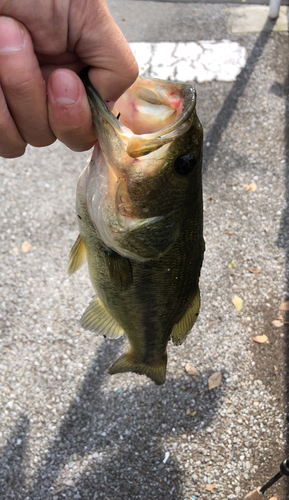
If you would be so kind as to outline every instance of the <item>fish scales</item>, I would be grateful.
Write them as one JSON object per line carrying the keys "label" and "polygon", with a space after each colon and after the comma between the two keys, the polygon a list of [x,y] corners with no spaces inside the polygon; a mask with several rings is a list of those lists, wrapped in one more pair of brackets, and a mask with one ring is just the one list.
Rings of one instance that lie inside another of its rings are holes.
{"label": "fish scales", "polygon": [[[199,313],[200,297],[198,285],[204,251],[202,193],[202,128],[195,111],[196,98],[194,89],[190,85],[138,78],[136,82],[116,104],[116,110],[111,113],[93,88],[85,71],[82,77],[88,95],[98,139],[89,164],[79,178],[77,189],[77,212],[80,234],[71,251],[68,269],[69,274],[76,271],[86,259],[92,284],[96,295],[84,313],[80,323],[85,328],[115,339],[125,333],[130,343],[129,351],[121,356],[109,369],[111,374],[129,371],[146,375],[158,384],[165,383],[167,356],[167,345],[170,337],[175,344],[181,344],[189,333]],[[113,114],[120,115],[120,122]]]}

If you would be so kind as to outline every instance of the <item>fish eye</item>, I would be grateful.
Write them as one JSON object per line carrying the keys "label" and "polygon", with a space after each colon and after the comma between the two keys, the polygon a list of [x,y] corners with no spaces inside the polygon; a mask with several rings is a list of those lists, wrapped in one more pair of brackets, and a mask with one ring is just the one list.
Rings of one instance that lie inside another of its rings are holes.
{"label": "fish eye", "polygon": [[194,161],[194,156],[191,154],[188,154],[180,156],[175,160],[174,167],[175,171],[179,174],[181,175],[185,175],[189,174],[193,170],[195,162]]}

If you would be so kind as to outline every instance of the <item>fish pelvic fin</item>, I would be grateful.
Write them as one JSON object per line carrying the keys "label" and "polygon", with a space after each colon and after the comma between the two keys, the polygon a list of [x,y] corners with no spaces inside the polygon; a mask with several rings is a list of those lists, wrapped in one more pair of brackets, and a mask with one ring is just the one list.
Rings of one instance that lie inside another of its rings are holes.
{"label": "fish pelvic fin", "polygon": [[72,248],[71,249],[69,256],[69,260],[67,270],[68,275],[70,275],[77,271],[83,264],[86,258],[86,250],[85,245],[79,234]]}
{"label": "fish pelvic fin", "polygon": [[167,353],[160,361],[152,363],[147,363],[135,360],[128,352],[124,354],[110,367],[109,372],[112,375],[118,373],[131,372],[136,373],[140,375],[145,375],[158,385],[164,384],[166,377]]}
{"label": "fish pelvic fin", "polygon": [[171,337],[172,340],[175,345],[179,345],[182,344],[197,319],[199,313],[200,305],[200,292],[198,287],[195,294],[182,318],[174,326],[172,330]]}
{"label": "fish pelvic fin", "polygon": [[124,334],[124,330],[120,326],[107,310],[102,302],[98,297],[94,297],[85,311],[80,321],[81,326],[86,330],[99,333],[109,338],[119,338]]}

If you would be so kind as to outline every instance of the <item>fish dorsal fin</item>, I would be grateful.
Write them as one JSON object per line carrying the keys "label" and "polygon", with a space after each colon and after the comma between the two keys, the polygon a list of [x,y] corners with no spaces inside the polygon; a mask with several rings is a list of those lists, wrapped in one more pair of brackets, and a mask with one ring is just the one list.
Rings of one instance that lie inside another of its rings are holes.
{"label": "fish dorsal fin", "polygon": [[103,303],[98,297],[94,297],[85,311],[80,321],[81,326],[86,330],[98,333],[110,338],[117,338],[123,335],[124,331],[106,309]]}
{"label": "fish dorsal fin", "polygon": [[198,288],[185,313],[178,323],[175,324],[172,330],[171,339],[175,345],[180,345],[185,339],[187,335],[193,326],[198,317],[200,306],[200,292]]}
{"label": "fish dorsal fin", "polygon": [[133,273],[131,264],[129,259],[120,255],[113,251],[108,252],[110,253],[104,252],[104,256],[107,266],[109,273],[110,278],[112,283],[113,283],[121,290],[127,289],[131,285],[133,281]]}
{"label": "fish dorsal fin", "polygon": [[83,264],[85,260],[86,256],[86,249],[83,240],[82,240],[80,235],[79,234],[72,248],[71,249],[69,256],[69,261],[68,265],[67,270],[68,275],[70,275],[77,271]]}

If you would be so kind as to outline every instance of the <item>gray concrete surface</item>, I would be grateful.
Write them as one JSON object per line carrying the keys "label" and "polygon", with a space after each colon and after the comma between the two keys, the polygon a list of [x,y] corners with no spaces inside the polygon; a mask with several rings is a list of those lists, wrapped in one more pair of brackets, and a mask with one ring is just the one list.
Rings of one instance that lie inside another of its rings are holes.
{"label": "gray concrete surface", "polygon": [[[288,33],[232,34],[227,29],[228,14],[227,5],[200,5],[109,0],[109,6],[130,41],[226,39],[236,40],[248,50],[247,64],[235,83],[212,82],[197,85],[199,115],[205,130],[204,169],[204,190],[206,251],[201,281],[202,307],[199,320],[185,343],[179,347],[169,346],[168,376],[164,386],[158,387],[145,378],[130,373],[109,377],[106,372],[111,363],[125,348],[126,340],[110,341],[81,329],[78,322],[93,293],[85,267],[68,279],[65,274],[68,253],[78,233],[74,208],[76,182],[88,155],[73,153],[59,143],[44,149],[28,148],[22,159],[1,161],[0,310],[0,410],[0,500],[39,500],[82,499],[139,500],[239,499],[274,474],[285,457],[286,439],[286,414],[287,324],[275,329],[271,322],[279,316],[278,307],[289,296],[287,279],[288,261]],[[285,477],[265,498],[277,495],[279,500],[288,498]],[[222,371],[222,384],[208,392],[208,377],[215,371]],[[235,294],[243,299],[243,308],[238,313],[231,302]],[[257,345],[250,337],[266,333],[269,342]],[[187,363],[197,368],[199,376],[189,375],[184,369]],[[31,246],[27,254],[20,249],[26,240]],[[247,190],[252,181],[256,184],[256,191]],[[258,274],[250,273],[251,268],[261,270]]]}
{"label": "gray concrete surface", "polygon": [[[239,4],[244,4],[244,0],[208,0],[210,1],[202,0],[158,0],[158,2],[171,3],[204,3],[202,4],[209,3],[214,4],[221,3],[226,4],[224,3]],[[269,3],[268,1],[264,0],[246,0],[246,4],[268,5]],[[283,5],[288,5],[288,0],[281,0],[280,4]],[[133,0],[136,1],[150,1],[154,2],[156,0]]]}

